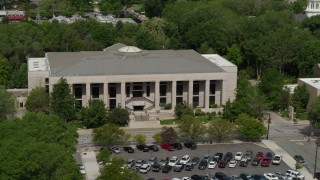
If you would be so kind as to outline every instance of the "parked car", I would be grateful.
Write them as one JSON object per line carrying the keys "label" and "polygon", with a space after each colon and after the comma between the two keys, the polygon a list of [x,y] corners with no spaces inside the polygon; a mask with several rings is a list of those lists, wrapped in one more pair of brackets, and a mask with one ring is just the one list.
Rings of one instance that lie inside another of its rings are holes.
{"label": "parked car", "polygon": [[181,172],[183,169],[185,165],[180,163],[178,163],[173,167],[175,168],[173,168],[175,172]]}
{"label": "parked car", "polygon": [[198,158],[200,157],[194,157],[191,159],[191,163],[194,165],[197,165],[198,164],[200,159]]}
{"label": "parked car", "polygon": [[189,171],[193,170],[194,166],[192,163],[187,163],[185,167],[186,172],[187,171]]}
{"label": "parked car", "polygon": [[305,178],[306,177],[299,172],[294,170],[287,170],[286,173],[287,176],[291,177],[295,177],[299,180],[304,180]]}
{"label": "parked car", "polygon": [[273,161],[272,159],[272,164],[277,165],[279,165],[280,164],[282,160],[282,156],[280,155],[275,155]]}
{"label": "parked car", "polygon": [[127,163],[126,164],[127,167],[129,168],[133,168],[135,164],[135,160],[133,159],[128,159]]}
{"label": "parked car", "polygon": [[152,171],[155,172],[160,172],[162,168],[163,167],[159,164],[154,164],[152,167]]}
{"label": "parked car", "polygon": [[184,143],[184,145],[187,149],[188,148],[192,150],[195,150],[197,147],[196,143],[194,142],[188,142]]}
{"label": "parked car", "polygon": [[216,167],[217,163],[216,161],[210,161],[208,165],[208,169],[214,169]]}
{"label": "parked car", "polygon": [[263,157],[263,152],[257,152],[255,159],[260,159],[260,161]]}
{"label": "parked car", "polygon": [[205,170],[207,166],[208,162],[206,160],[202,159],[199,164],[198,169],[201,170]]}
{"label": "parked car", "polygon": [[203,159],[207,161],[208,162],[209,162],[210,156],[207,154],[206,153]]}
{"label": "parked car", "polygon": [[279,172],[278,171],[273,174],[279,178],[279,180],[287,180],[288,178],[288,177],[285,173]]}
{"label": "parked car", "polygon": [[174,147],[178,150],[182,149],[182,147],[181,143],[173,143],[170,145]]}
{"label": "parked car", "polygon": [[168,164],[169,162],[169,157],[167,157],[162,159],[161,159],[159,163],[159,165],[163,167],[164,166]]}
{"label": "parked car", "polygon": [[214,176],[220,180],[226,180],[230,179],[225,173],[221,172],[217,172],[214,174],[216,175]]}
{"label": "parked car", "polygon": [[162,170],[162,173],[167,173],[171,171],[172,167],[173,166],[165,165]]}
{"label": "parked car", "polygon": [[213,158],[213,160],[217,162],[218,163],[219,163],[223,156],[223,153],[216,153]]}
{"label": "parked car", "polygon": [[185,165],[186,164],[190,161],[190,156],[188,155],[186,155],[182,157],[180,161],[180,163]]}
{"label": "parked car", "polygon": [[157,164],[157,157],[153,156],[149,158],[148,163],[149,164],[152,166],[152,165]]}
{"label": "parked car", "polygon": [[243,167],[247,167],[248,163],[248,160],[246,158],[242,158],[240,161],[240,166]]}
{"label": "parked car", "polygon": [[170,158],[169,161],[168,165],[174,167],[172,166],[176,166],[175,165],[178,161],[179,160],[177,156],[174,156]]}
{"label": "parked car", "polygon": [[244,180],[253,180],[253,178],[249,175],[251,174],[246,173],[242,173],[238,176],[240,177]]}
{"label": "parked car", "polygon": [[221,160],[219,163],[219,168],[225,168],[228,162],[224,160]]}
{"label": "parked car", "polygon": [[136,167],[140,168],[144,163],[145,165],[145,161],[141,159],[138,159],[135,164],[135,168]]}
{"label": "parked car", "polygon": [[243,153],[242,152],[238,152],[235,154],[235,158],[234,159],[238,161],[240,161],[242,159]]}
{"label": "parked car", "polygon": [[252,180],[266,180],[266,179],[263,175],[259,174],[254,174],[250,176],[254,179]]}
{"label": "parked car", "polygon": [[124,147],[123,146],[124,151],[130,153],[134,153],[134,149],[132,147],[128,146]]}
{"label": "parked car", "polygon": [[151,150],[155,152],[159,151],[159,150],[158,146],[154,145],[150,145],[148,146],[149,150]]}
{"label": "parked car", "polygon": [[269,167],[271,159],[270,159],[267,157],[263,157],[261,164],[261,166],[268,167]]}
{"label": "parked car", "polygon": [[228,162],[231,161],[232,157],[233,159],[233,154],[231,152],[227,152],[224,158],[224,160]]}
{"label": "parked car", "polygon": [[267,180],[279,180],[279,178],[273,174],[271,173],[265,173],[264,176]]}
{"label": "parked car", "polygon": [[251,164],[253,166],[258,166],[260,164],[260,160],[262,159],[254,159]]}
{"label": "parked car", "polygon": [[144,144],[139,144],[141,145],[137,145],[136,148],[141,151],[146,152],[150,151],[149,150],[149,147]]}
{"label": "parked car", "polygon": [[306,162],[305,161],[304,158],[300,155],[295,155],[294,158],[297,162],[302,163]]}
{"label": "parked car", "polygon": [[249,161],[251,161],[253,156],[253,151],[251,150],[247,150],[244,157],[245,158]]}
{"label": "parked car", "polygon": [[80,167],[79,165],[79,170],[81,174],[86,174],[86,172],[85,167],[81,165]]}
{"label": "parked car", "polygon": [[120,149],[119,148],[114,146],[115,147],[111,147],[110,150],[112,153],[119,154],[120,153]]}
{"label": "parked car", "polygon": [[229,168],[235,168],[237,164],[237,161],[235,160],[233,160],[229,162]]}
{"label": "parked car", "polygon": [[146,173],[150,171],[151,169],[151,165],[149,164],[143,164],[140,168],[140,173]]}
{"label": "parked car", "polygon": [[267,152],[266,154],[266,158],[267,156],[271,161],[273,159],[273,155],[272,152]]}
{"label": "parked car", "polygon": [[162,145],[161,143],[161,147],[166,150],[171,151],[173,151],[177,149],[173,146],[167,143],[163,143]]}

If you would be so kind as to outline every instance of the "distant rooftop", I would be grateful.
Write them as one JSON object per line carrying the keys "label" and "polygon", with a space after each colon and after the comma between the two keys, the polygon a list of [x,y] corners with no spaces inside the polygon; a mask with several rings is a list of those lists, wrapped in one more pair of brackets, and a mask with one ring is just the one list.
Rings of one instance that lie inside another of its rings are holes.
{"label": "distant rooftop", "polygon": [[287,84],[283,86],[284,91],[286,89],[288,89],[291,95],[292,94],[293,94],[295,90],[295,88],[299,85],[295,84]]}
{"label": "distant rooftop", "polygon": [[320,78],[300,78],[300,80],[307,84],[308,84],[318,89],[320,89]]}

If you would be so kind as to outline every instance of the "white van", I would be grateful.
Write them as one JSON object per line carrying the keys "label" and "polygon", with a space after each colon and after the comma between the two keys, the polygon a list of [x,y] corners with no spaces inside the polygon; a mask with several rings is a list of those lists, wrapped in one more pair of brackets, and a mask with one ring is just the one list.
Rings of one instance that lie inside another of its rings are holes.
{"label": "white van", "polygon": [[300,172],[293,170],[287,170],[286,173],[287,176],[292,177],[292,179],[301,180],[305,180],[305,176],[300,173]]}

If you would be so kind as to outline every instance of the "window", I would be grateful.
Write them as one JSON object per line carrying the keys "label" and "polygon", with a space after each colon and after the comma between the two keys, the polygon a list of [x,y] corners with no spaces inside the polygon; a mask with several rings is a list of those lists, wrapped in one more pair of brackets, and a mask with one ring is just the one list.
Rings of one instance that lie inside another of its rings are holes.
{"label": "window", "polygon": [[199,105],[199,97],[195,96],[197,97],[193,97],[193,107],[198,107]]}
{"label": "window", "polygon": [[314,9],[314,4],[312,3],[311,5],[311,9]]}
{"label": "window", "polygon": [[99,93],[100,95],[99,90],[99,84],[92,84],[91,89],[92,93],[91,91],[92,98],[99,98]]}
{"label": "window", "polygon": [[160,96],[166,96],[167,90],[167,84],[166,83],[164,84],[160,84]]}
{"label": "window", "polygon": [[211,94],[215,94],[216,88],[216,82],[214,81],[210,81],[210,91],[209,89],[210,93]]}
{"label": "window", "polygon": [[160,106],[163,107],[166,105],[166,97],[162,97],[164,98],[160,98]]}
{"label": "window", "polygon": [[130,84],[128,83],[126,83],[126,97],[130,97]]}
{"label": "window", "polygon": [[48,94],[49,92],[49,85],[45,85],[45,90]]}
{"label": "window", "polygon": [[20,108],[23,108],[24,106],[23,102],[20,102],[19,105]]}
{"label": "window", "polygon": [[48,84],[49,82],[49,78],[45,78],[45,83]]}
{"label": "window", "polygon": [[176,104],[180,104],[178,103],[183,104],[183,97],[176,97]]}
{"label": "window", "polygon": [[146,89],[146,96],[149,97],[150,97],[150,84],[151,83],[147,84]]}
{"label": "window", "polygon": [[211,105],[215,104],[215,96],[210,96],[209,99],[209,105]]}
{"label": "window", "polygon": [[116,108],[117,104],[116,103],[116,99],[109,99],[109,105],[110,109],[112,109]]}
{"label": "window", "polygon": [[109,88],[109,94],[110,98],[115,98],[116,96],[116,86],[114,86],[110,85]]}
{"label": "window", "polygon": [[77,83],[74,87],[74,95],[76,99],[81,99],[82,97],[82,85],[78,84]]}
{"label": "window", "polygon": [[200,82],[198,81],[194,81],[193,84],[193,95],[199,95],[200,86],[199,85]]}
{"label": "window", "polygon": [[319,9],[319,5],[320,4],[316,3],[316,9]]}
{"label": "window", "polygon": [[177,95],[183,95],[183,82],[179,81],[181,82],[177,82],[176,96]]}
{"label": "window", "polygon": [[143,90],[143,88],[142,83],[134,83],[133,86],[133,90]]}

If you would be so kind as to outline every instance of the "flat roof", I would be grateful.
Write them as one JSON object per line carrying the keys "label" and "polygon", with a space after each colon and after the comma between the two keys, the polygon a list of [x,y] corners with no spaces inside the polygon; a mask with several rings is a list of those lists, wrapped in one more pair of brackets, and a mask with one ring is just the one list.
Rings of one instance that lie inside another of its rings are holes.
{"label": "flat roof", "polygon": [[[48,52],[47,57],[51,72],[51,76],[80,76],[103,75],[127,75],[150,74],[173,74],[196,73],[217,73],[225,71],[214,62],[210,61],[194,50],[152,50],[130,51],[126,52],[118,50],[127,46],[119,43],[104,49],[104,51],[92,51],[70,52]],[[221,60],[223,65],[234,65],[231,63],[227,64],[227,60]],[[213,56],[220,60],[223,57]],[[129,48],[133,49],[136,47],[131,47]]]}
{"label": "flat roof", "polygon": [[202,54],[202,56],[206,58],[213,63],[215,63],[217,66],[222,67],[232,67],[237,66],[221,56],[217,54]]}
{"label": "flat roof", "polygon": [[318,89],[320,89],[320,78],[299,78],[299,80],[303,81],[305,83],[314,87]]}

